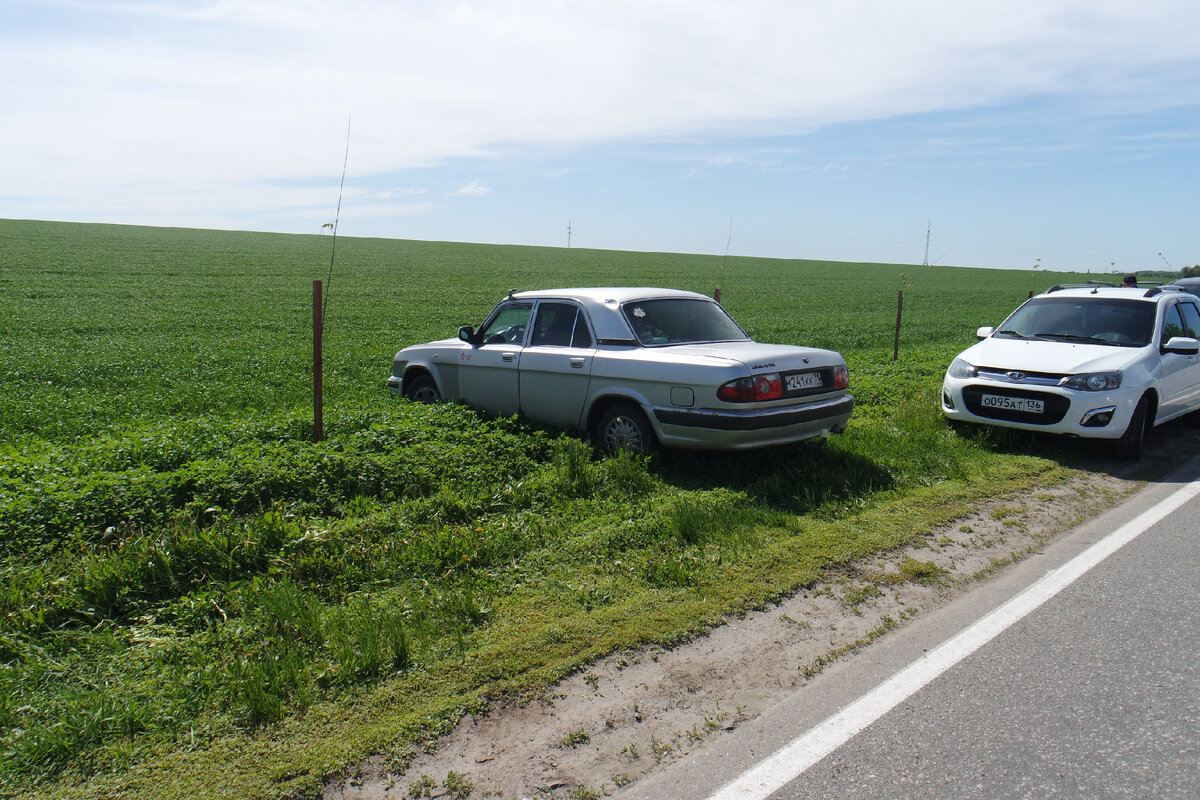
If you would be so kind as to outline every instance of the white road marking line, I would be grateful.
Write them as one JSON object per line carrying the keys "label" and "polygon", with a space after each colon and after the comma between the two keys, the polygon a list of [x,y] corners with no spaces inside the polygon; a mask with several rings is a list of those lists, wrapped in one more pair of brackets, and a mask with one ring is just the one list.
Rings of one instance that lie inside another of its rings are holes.
{"label": "white road marking line", "polygon": [[1048,573],[1021,593],[934,649],[840,711],[831,716],[710,796],[709,800],[765,800],[773,792],[795,778],[933,680],[1057,594],[1102,561],[1200,493],[1200,480],[1183,486],[1157,505],[1114,531],[1065,564]]}

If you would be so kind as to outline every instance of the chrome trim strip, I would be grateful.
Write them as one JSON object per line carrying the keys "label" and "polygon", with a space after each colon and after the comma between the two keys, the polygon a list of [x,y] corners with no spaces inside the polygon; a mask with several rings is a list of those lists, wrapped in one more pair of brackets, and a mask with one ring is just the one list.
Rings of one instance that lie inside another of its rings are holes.
{"label": "chrome trim strip", "polygon": [[653,409],[656,419],[663,424],[725,430],[757,430],[784,427],[848,415],[852,412],[854,401],[853,396],[845,395],[832,400],[795,406],[748,411],[701,409],[657,408]]}

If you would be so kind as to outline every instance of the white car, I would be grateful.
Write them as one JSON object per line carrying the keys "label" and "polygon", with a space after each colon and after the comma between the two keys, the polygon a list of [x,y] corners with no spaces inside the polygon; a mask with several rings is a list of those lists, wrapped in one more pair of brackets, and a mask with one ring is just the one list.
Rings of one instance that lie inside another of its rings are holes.
{"label": "white car", "polygon": [[942,412],[948,420],[1111,440],[1117,456],[1138,458],[1144,436],[1153,426],[1200,410],[1200,297],[1169,287],[1128,288],[1099,285],[1056,286],[1024,303],[997,328],[983,327],[976,332],[981,341],[960,354],[948,368],[942,389]]}
{"label": "white car", "polygon": [[457,400],[497,416],[521,413],[532,420],[585,430],[606,448],[650,452],[658,447],[736,450],[822,438],[843,431],[855,403],[848,393],[848,374],[843,356],[826,349],[755,343],[713,299],[694,292],[648,288],[587,288],[509,292],[478,328],[461,327],[458,337],[404,348],[395,355],[388,388],[416,401]]}

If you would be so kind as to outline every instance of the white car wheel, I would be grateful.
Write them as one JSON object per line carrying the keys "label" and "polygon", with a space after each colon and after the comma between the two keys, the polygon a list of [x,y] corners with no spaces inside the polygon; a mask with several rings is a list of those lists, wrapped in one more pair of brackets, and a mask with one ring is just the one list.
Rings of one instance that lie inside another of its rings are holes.
{"label": "white car wheel", "polygon": [[1133,459],[1140,458],[1146,429],[1148,409],[1148,399],[1144,396],[1138,403],[1128,425],[1127,429],[1121,437],[1113,442],[1113,452],[1118,458]]}

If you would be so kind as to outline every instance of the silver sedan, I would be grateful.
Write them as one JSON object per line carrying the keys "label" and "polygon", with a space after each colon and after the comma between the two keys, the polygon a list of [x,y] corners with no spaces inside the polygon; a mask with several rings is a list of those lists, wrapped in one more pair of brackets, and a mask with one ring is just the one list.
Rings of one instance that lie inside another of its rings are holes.
{"label": "silver sedan", "polygon": [[477,328],[462,326],[457,337],[403,348],[395,355],[389,389],[417,401],[458,400],[491,415],[523,414],[531,420],[584,430],[604,447],[649,453],[659,447],[734,450],[818,439],[844,430],[853,408],[845,362],[840,354],[825,349],[755,343],[716,301],[698,293],[657,288],[584,288],[510,292]]}

